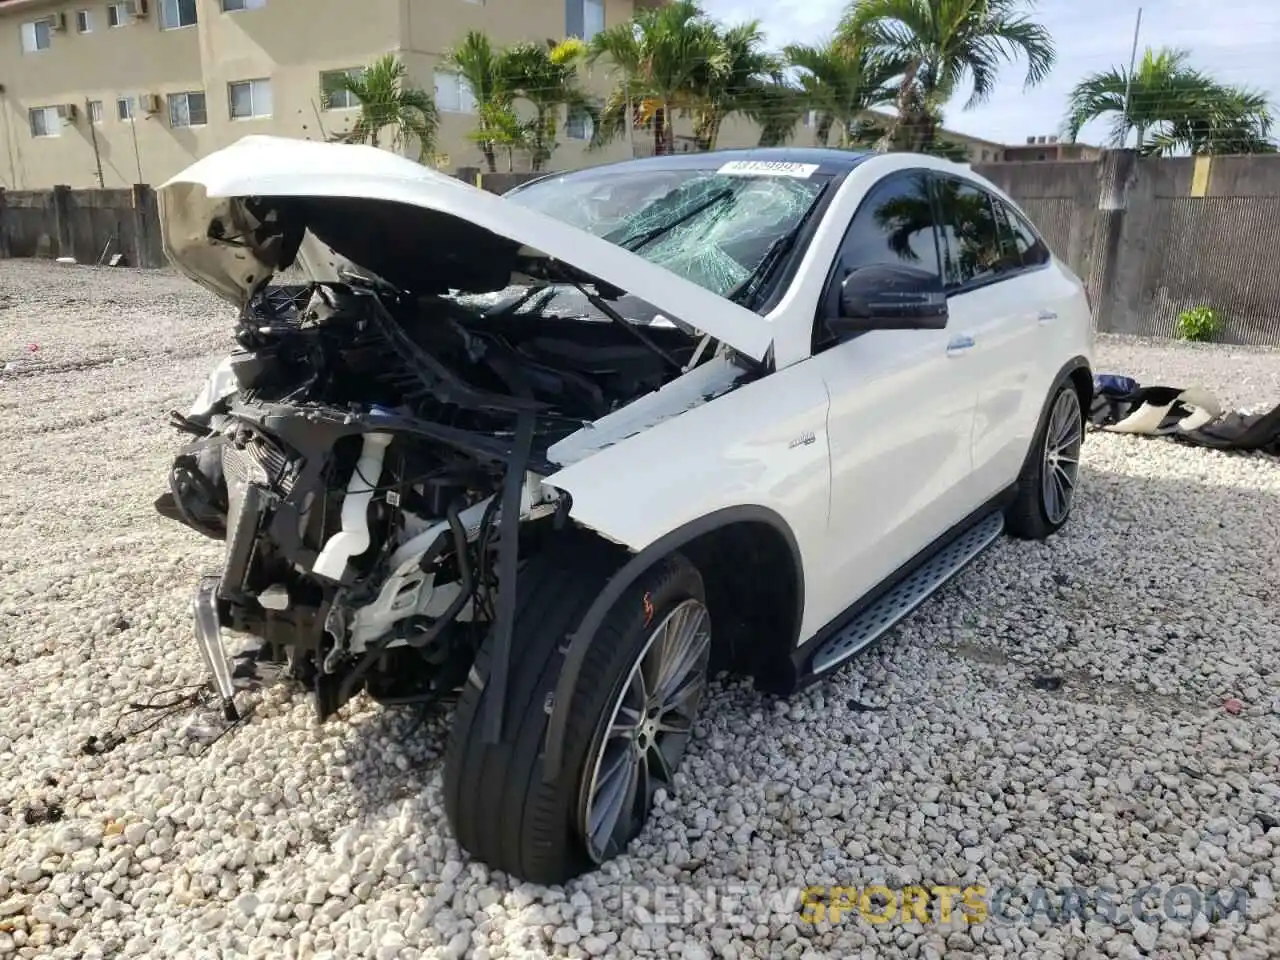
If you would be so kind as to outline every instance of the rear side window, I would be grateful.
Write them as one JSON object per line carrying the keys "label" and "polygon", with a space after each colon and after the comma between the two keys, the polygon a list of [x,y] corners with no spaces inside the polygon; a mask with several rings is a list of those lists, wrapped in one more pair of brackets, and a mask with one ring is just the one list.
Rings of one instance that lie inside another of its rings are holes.
{"label": "rear side window", "polygon": [[1051,256],[1049,248],[1028,222],[1009,204],[999,203],[1008,224],[1018,263],[1024,268],[1038,266],[1048,263]]}
{"label": "rear side window", "polygon": [[1010,264],[1001,243],[1000,227],[992,197],[974,185],[949,177],[941,177],[937,181],[940,232],[943,239],[944,279],[948,290],[992,279],[1009,269]]}
{"label": "rear side window", "polygon": [[927,176],[922,172],[893,174],[873,187],[856,212],[841,246],[838,282],[852,270],[874,264],[903,264],[940,275],[940,261]]}

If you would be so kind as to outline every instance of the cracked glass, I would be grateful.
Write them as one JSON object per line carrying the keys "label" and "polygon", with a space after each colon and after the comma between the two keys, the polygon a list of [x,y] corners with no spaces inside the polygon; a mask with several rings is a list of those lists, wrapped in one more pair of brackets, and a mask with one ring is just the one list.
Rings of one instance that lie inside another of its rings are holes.
{"label": "cracked glass", "polygon": [[821,192],[826,179],[773,175],[747,176],[708,170],[657,170],[626,172],[605,169],[600,173],[577,172],[571,176],[547,178],[509,195],[509,200],[537,210],[618,245],[720,296],[731,297],[751,278],[774,244],[799,226]]}

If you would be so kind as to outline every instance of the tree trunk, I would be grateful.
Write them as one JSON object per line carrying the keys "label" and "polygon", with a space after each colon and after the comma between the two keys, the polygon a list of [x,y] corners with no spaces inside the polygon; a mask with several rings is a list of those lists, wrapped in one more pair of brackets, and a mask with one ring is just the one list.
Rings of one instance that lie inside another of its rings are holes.
{"label": "tree trunk", "polygon": [[482,154],[488,168],[488,172],[496,172],[496,152],[492,141],[486,140],[481,143]]}
{"label": "tree trunk", "polygon": [[717,112],[712,115],[712,122],[707,150],[712,151],[716,149],[719,134],[724,118],[723,114]]}
{"label": "tree trunk", "polygon": [[674,154],[674,125],[669,104],[664,100],[663,111],[663,137],[665,149],[664,152],[668,155]]}
{"label": "tree trunk", "polygon": [[654,149],[655,155],[660,155],[664,153],[665,137],[665,106],[660,106],[655,111],[653,120],[654,130]]}
{"label": "tree trunk", "polygon": [[830,131],[834,123],[833,115],[823,112],[817,115],[817,122],[815,127],[814,142],[816,146],[826,148],[829,144]]}

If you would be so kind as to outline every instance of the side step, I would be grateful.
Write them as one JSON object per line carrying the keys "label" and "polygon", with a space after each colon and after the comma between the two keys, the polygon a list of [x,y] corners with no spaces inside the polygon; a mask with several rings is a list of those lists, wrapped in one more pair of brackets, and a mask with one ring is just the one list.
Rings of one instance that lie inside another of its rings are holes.
{"label": "side step", "polygon": [[913,611],[926,599],[995,541],[1004,529],[1003,512],[996,511],[974,524],[940,549],[852,620],[821,647],[814,656],[811,669],[813,674],[822,673],[836,666],[873,642]]}

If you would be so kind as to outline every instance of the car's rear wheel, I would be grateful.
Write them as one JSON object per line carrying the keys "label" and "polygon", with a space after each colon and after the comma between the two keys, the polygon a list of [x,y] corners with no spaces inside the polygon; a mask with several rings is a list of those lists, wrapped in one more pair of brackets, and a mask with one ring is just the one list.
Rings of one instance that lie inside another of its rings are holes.
{"label": "car's rear wheel", "polygon": [[706,682],[711,637],[701,578],[691,563],[674,554],[643,574],[609,611],[588,650],[569,707],[560,773],[550,784],[544,780],[542,752],[550,705],[570,636],[616,566],[612,557],[587,542],[566,550],[553,549],[531,559],[518,582],[516,627],[506,706],[507,743],[489,744],[482,741],[481,722],[487,703],[488,643],[481,651],[454,718],[444,775],[446,812],[459,844],[476,858],[521,880],[559,884],[623,852],[648,821],[657,789],[670,788],[690,736]]}
{"label": "car's rear wheel", "polygon": [[1048,406],[1017,484],[1015,500],[1006,513],[1006,527],[1013,535],[1027,539],[1043,539],[1060,529],[1070,516],[1079,479],[1079,462],[1083,439],[1084,419],[1079,394],[1074,384],[1068,380],[1057,388]]}

